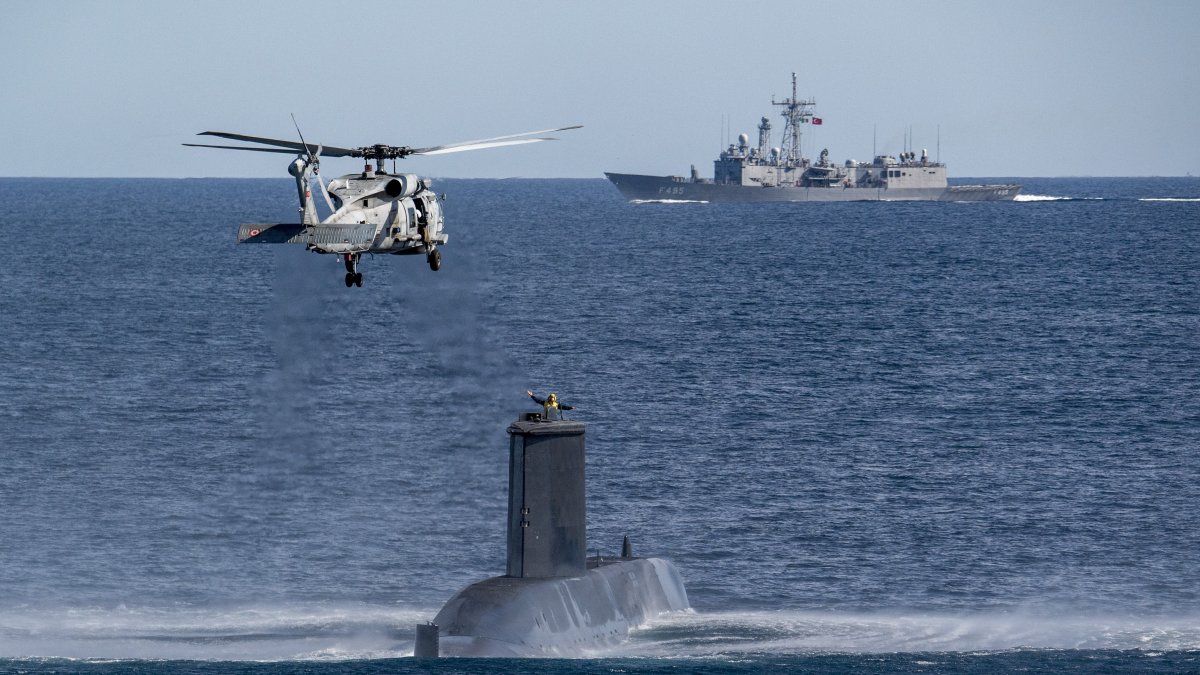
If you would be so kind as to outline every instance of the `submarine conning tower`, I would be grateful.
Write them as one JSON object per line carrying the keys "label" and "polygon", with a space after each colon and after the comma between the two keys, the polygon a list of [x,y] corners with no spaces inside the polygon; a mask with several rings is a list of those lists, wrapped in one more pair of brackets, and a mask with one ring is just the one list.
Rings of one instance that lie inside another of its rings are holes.
{"label": "submarine conning tower", "polygon": [[587,532],[586,528],[585,425],[579,422],[541,419],[540,413],[523,413],[519,420],[509,425],[509,488],[507,546],[507,577],[542,578],[582,576],[586,572]]}

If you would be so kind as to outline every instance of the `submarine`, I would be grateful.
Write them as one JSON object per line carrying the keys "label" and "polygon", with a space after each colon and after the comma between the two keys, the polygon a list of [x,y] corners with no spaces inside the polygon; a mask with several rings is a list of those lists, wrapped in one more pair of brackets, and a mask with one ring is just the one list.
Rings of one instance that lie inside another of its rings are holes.
{"label": "submarine", "polygon": [[548,408],[541,412],[524,412],[507,429],[509,440],[509,467],[506,574],[470,584],[451,597],[431,621],[417,626],[414,656],[420,658],[445,657],[575,657],[618,646],[628,638],[630,630],[663,613],[691,609],[679,570],[666,559],[635,557],[628,535],[624,538],[620,557],[587,556],[585,477],[585,424],[561,419],[561,412]]}

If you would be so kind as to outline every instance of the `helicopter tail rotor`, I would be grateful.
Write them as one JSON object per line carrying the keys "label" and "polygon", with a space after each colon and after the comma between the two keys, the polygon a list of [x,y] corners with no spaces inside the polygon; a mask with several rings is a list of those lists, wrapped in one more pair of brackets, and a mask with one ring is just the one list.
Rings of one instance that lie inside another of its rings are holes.
{"label": "helicopter tail rotor", "polygon": [[[311,147],[305,141],[302,133],[295,118],[294,113],[290,113],[291,118],[300,138],[302,148],[307,155],[310,163],[315,167],[319,165],[319,161],[314,154]],[[321,149],[318,145],[318,156]]]}
{"label": "helicopter tail rotor", "polygon": [[313,174],[316,178],[325,202],[331,213],[336,211],[324,182],[319,173],[319,161],[323,148],[323,144],[317,144],[314,153],[311,145],[307,144],[296,120],[294,113],[290,113],[293,122],[301,141],[301,145],[307,154],[309,164],[312,168]]}

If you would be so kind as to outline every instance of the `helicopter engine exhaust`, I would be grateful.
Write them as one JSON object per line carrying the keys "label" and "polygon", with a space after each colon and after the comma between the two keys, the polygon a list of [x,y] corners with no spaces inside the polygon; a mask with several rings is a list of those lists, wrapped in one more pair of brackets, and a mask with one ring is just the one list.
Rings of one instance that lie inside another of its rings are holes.
{"label": "helicopter engine exhaust", "polygon": [[419,177],[414,174],[399,174],[387,183],[385,187],[385,191],[388,196],[392,198],[398,198],[409,197],[415,194],[420,190],[421,184]]}

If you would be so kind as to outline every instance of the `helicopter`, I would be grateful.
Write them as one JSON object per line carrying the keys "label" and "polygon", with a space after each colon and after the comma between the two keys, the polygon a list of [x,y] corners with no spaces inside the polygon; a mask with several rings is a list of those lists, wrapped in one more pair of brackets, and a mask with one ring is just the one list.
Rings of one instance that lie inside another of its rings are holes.
{"label": "helicopter", "polygon": [[[411,156],[426,156],[554,140],[556,138],[530,136],[582,128],[578,125],[419,148],[378,144],[349,148],[306,142],[293,116],[300,142],[219,131],[206,131],[196,134],[258,144],[254,145],[222,145],[182,143],[187,146],[298,155],[288,166],[288,172],[294,177],[300,202],[301,223],[244,224],[239,227],[238,243],[297,243],[316,253],[340,255],[346,268],[345,285],[361,287],[364,278],[357,268],[363,254],[424,255],[433,272],[441,268],[441,256],[438,246],[447,244],[441,202],[446,198],[431,191],[431,181],[410,173],[395,173],[395,160]],[[321,157],[358,157],[366,162],[361,173],[343,175],[326,183],[319,174]],[[320,221],[310,186],[314,178],[331,214]],[[385,172],[386,159],[393,159],[393,173]]]}

